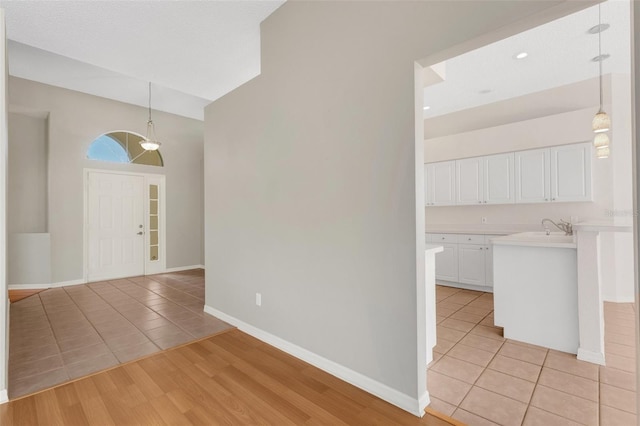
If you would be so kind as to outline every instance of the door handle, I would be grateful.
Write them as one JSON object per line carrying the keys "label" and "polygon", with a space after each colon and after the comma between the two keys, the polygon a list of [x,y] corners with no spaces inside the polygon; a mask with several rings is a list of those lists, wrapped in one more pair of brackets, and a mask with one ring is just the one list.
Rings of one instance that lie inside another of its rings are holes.
{"label": "door handle", "polygon": [[143,235],[143,231],[140,231],[136,234],[139,235]]}

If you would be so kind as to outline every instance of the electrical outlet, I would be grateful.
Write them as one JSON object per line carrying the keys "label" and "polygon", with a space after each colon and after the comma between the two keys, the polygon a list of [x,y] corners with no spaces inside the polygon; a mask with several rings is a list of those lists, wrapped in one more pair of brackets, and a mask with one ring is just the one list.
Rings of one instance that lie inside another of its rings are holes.
{"label": "electrical outlet", "polygon": [[256,293],[256,299],[255,301],[257,306],[261,306],[262,302],[262,300],[261,293]]}
{"label": "electrical outlet", "polygon": [[481,222],[482,224],[486,224],[487,222],[487,218],[485,217],[481,217]]}

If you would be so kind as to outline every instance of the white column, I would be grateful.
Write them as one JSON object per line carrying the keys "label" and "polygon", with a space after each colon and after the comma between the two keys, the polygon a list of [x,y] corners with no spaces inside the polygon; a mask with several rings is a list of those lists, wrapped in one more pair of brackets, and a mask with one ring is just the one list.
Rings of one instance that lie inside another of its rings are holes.
{"label": "white column", "polygon": [[427,353],[427,365],[433,361],[433,349],[437,343],[436,334],[436,300],[435,291],[436,285],[435,272],[436,266],[435,259],[436,253],[444,251],[444,247],[427,244],[425,252],[425,279],[426,301],[426,331]]}
{"label": "white column", "polygon": [[601,284],[600,251],[600,235],[599,231],[578,230],[577,237],[578,314],[579,320],[579,346],[577,355],[578,359],[598,364],[605,365],[604,338],[604,325],[603,304]]}
{"label": "white column", "polygon": [[7,117],[6,107],[7,103],[7,80],[8,76],[6,62],[6,38],[4,9],[0,9],[0,403],[8,402],[8,366],[9,340],[9,305],[7,289],[7,231],[6,227],[7,195],[7,176],[8,148]]}

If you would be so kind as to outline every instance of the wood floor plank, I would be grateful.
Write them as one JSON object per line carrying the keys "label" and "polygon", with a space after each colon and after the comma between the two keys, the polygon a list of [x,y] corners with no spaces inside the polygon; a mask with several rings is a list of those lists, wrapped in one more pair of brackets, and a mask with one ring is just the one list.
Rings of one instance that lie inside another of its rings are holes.
{"label": "wood floor plank", "polygon": [[0,407],[0,425],[101,425],[283,425],[416,425],[439,426],[451,424],[428,414],[423,418],[418,418],[363,391],[261,342],[237,330],[233,330],[224,335],[218,335],[117,367],[113,369],[10,402]]}
{"label": "wood floor plank", "polygon": [[8,294],[10,302],[13,303],[39,293],[43,291],[42,289],[39,289],[35,290],[8,290]]}
{"label": "wood floor plank", "polygon": [[43,424],[45,423],[51,426],[64,426],[65,423],[61,408],[57,400],[55,392],[45,392],[34,395],[35,403],[35,407],[37,414],[38,423]]}

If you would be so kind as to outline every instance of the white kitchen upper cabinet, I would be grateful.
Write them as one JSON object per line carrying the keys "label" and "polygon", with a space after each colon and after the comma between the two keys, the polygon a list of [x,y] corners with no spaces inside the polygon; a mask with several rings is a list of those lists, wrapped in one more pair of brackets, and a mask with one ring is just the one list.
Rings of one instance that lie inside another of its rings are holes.
{"label": "white kitchen upper cabinet", "polygon": [[442,162],[425,164],[425,205],[429,206],[448,205],[456,205],[455,194],[456,187],[455,182],[455,161]]}
{"label": "white kitchen upper cabinet", "polygon": [[476,157],[456,161],[456,202],[458,205],[481,204],[484,202],[484,166],[483,157]]}
{"label": "white kitchen upper cabinet", "polygon": [[456,282],[458,281],[458,244],[442,244],[444,251],[436,254],[436,279],[440,280]]}
{"label": "white kitchen upper cabinet", "polygon": [[485,273],[486,269],[485,250],[485,245],[473,245],[461,244],[458,246],[459,274],[458,282],[466,284],[479,285],[485,285]]}
{"label": "white kitchen upper cabinet", "polygon": [[547,148],[525,151],[515,152],[514,156],[515,188],[515,203],[534,203],[550,201],[550,150]]}
{"label": "white kitchen upper cabinet", "polygon": [[483,203],[490,204],[506,204],[515,202],[514,177],[514,161],[515,157],[514,153],[507,153],[482,157],[483,163],[484,185],[484,192]]}
{"label": "white kitchen upper cabinet", "polygon": [[591,142],[586,143],[567,145],[550,148],[551,170],[550,189],[551,201],[557,202],[576,201],[592,201],[591,165],[592,157]]}

